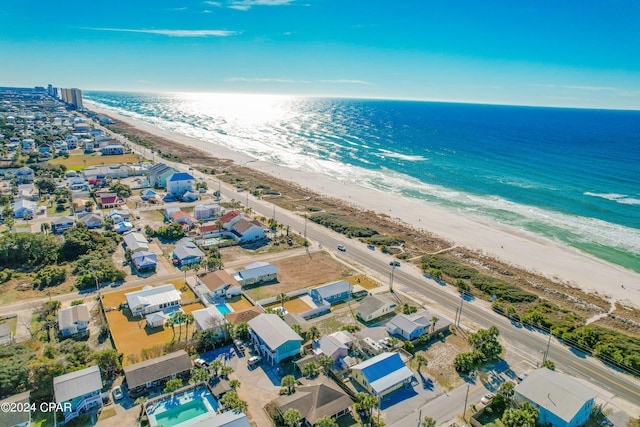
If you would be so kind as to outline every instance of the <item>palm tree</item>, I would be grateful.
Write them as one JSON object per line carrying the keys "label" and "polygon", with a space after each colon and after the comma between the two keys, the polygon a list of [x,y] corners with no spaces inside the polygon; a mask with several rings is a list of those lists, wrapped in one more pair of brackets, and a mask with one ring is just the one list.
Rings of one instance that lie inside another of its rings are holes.
{"label": "palm tree", "polygon": [[422,427],[436,427],[436,420],[430,417],[425,417],[422,421],[420,425]]}
{"label": "palm tree", "polygon": [[193,371],[191,378],[189,382],[192,384],[197,384],[205,382],[209,379],[209,374],[205,369],[197,368]]}
{"label": "palm tree", "polygon": [[210,369],[212,372],[214,376],[218,376],[218,373],[220,369],[223,365],[221,361],[219,359],[215,359],[210,365]]}
{"label": "palm tree", "polygon": [[294,376],[292,375],[287,375],[283,377],[281,382],[281,386],[287,389],[287,394],[291,394],[295,391],[296,381]]}
{"label": "palm tree", "polygon": [[378,403],[376,398],[370,394],[363,392],[357,393],[356,399],[357,401],[355,405],[358,411],[362,411],[368,414],[370,421],[372,418],[372,411]]}
{"label": "palm tree", "polygon": [[308,378],[316,377],[319,373],[319,369],[315,362],[309,362],[304,365],[302,371],[303,375]]}
{"label": "palm tree", "polygon": [[189,325],[193,324],[194,320],[194,318],[192,314],[185,314],[184,317],[184,319],[186,326],[185,342],[188,341],[189,336],[188,333]]}
{"label": "palm tree", "polygon": [[187,273],[190,269],[190,266],[186,265],[182,265],[184,266],[181,266],[181,271],[184,272],[184,278],[185,284],[187,283],[186,279],[187,277]]}
{"label": "palm tree", "polygon": [[290,427],[296,427],[302,419],[302,416],[300,412],[296,409],[291,409],[287,410],[283,415],[283,419],[286,424]]}
{"label": "palm tree", "polygon": [[289,298],[285,293],[281,293],[277,295],[276,300],[280,303],[282,308],[284,309],[284,303],[289,300]]}
{"label": "palm tree", "polygon": [[433,316],[431,319],[432,324],[433,328],[432,331],[435,331],[436,327],[436,325],[440,319],[436,316]]}
{"label": "palm tree", "polygon": [[50,229],[51,228],[49,223],[45,222],[41,224],[40,229],[44,234],[48,234],[48,233]]}
{"label": "palm tree", "polygon": [[233,368],[229,366],[223,366],[220,370],[220,376],[224,378],[228,378],[229,375],[234,372]]}
{"label": "palm tree", "polygon": [[319,365],[323,368],[323,371],[327,374],[328,369],[333,365],[334,361],[331,357],[325,354],[322,354],[318,360]]}
{"label": "palm tree", "polygon": [[173,319],[171,318],[169,318],[169,319],[165,321],[165,326],[171,327],[173,332],[172,341],[175,340],[175,323]]}
{"label": "palm tree", "polygon": [[235,379],[234,379],[229,382],[229,385],[233,391],[236,391],[238,387],[239,388],[241,384],[239,380]]}
{"label": "palm tree", "polygon": [[428,361],[426,357],[422,354],[418,354],[416,357],[416,362],[417,360],[418,365],[417,369],[420,374],[421,367],[424,366],[426,367],[428,363]]}
{"label": "palm tree", "polygon": [[141,406],[140,411],[139,417],[137,418],[139,419],[141,418],[144,412],[144,404],[147,402],[148,398],[144,396],[140,396],[135,400],[135,404]]}
{"label": "palm tree", "polygon": [[320,332],[316,326],[311,326],[307,332],[306,333],[306,337],[307,339],[312,341],[317,339],[321,336]]}
{"label": "palm tree", "polygon": [[181,312],[177,312],[173,317],[173,321],[179,325],[179,335],[178,342],[182,341],[181,340],[182,330],[182,326],[184,323],[186,319],[185,318],[185,314]]}
{"label": "palm tree", "polygon": [[316,427],[337,427],[339,426],[337,422],[332,418],[327,416],[326,416],[319,418],[316,423]]}

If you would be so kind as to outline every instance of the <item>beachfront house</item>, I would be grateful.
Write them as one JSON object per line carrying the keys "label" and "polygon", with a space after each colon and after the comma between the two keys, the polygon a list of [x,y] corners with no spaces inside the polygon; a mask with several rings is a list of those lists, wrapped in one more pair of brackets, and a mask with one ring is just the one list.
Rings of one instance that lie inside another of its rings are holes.
{"label": "beachfront house", "polygon": [[310,294],[313,300],[319,303],[325,302],[331,304],[346,300],[349,298],[353,290],[353,286],[345,280],[342,280],[335,282],[316,287],[311,289]]}
{"label": "beachfront house", "polygon": [[120,155],[124,154],[125,151],[124,146],[117,144],[111,144],[104,146],[101,150],[102,154],[106,156],[107,155]]}
{"label": "beachfront house", "polygon": [[159,163],[149,168],[148,172],[149,182],[151,185],[157,188],[165,188],[167,178],[173,175],[176,171],[171,167],[163,163]]}
{"label": "beachfront house", "polygon": [[204,260],[205,255],[192,240],[187,238],[182,238],[178,243],[175,248],[173,252],[173,258],[179,266],[186,266],[200,263]]}
{"label": "beachfront house", "polygon": [[273,402],[275,407],[282,416],[289,410],[297,410],[302,416],[301,425],[315,426],[320,418],[327,417],[336,419],[348,413],[354,402],[349,395],[330,379],[327,377],[323,376],[311,383],[306,383],[301,386],[297,387],[295,393],[284,395],[279,397]]}
{"label": "beachfront house", "polygon": [[66,337],[80,333],[86,332],[88,328],[90,319],[90,314],[86,304],[81,304],[58,310],[58,322],[59,330],[62,336]]}
{"label": "beachfront house", "polygon": [[100,371],[98,366],[93,366],[79,370],[63,375],[54,377],[53,382],[55,400],[63,409],[65,423],[66,422],[94,408],[102,406],[102,399],[101,395],[102,383]]}
{"label": "beachfront house", "polygon": [[216,217],[221,214],[221,208],[219,204],[206,204],[204,205],[199,205],[195,206],[193,212],[193,216],[197,219],[195,220],[200,220],[207,221]]}
{"label": "beachfront house", "polygon": [[130,232],[123,235],[123,239],[127,249],[128,249],[134,253],[142,251],[149,251],[149,245],[146,238],[143,234],[136,232]]}
{"label": "beachfront house", "polygon": [[188,355],[183,349],[175,352],[159,357],[143,361],[123,368],[129,390],[132,395],[136,396],[151,388],[162,385],[167,381],[171,379],[181,378],[185,379],[190,373],[192,366],[191,360]]}
{"label": "beachfront house", "polygon": [[139,316],[149,314],[158,311],[164,311],[174,309],[180,306],[181,302],[181,295],[179,291],[175,289],[174,284],[167,284],[155,287],[149,286],[145,286],[142,290],[131,292],[125,294],[127,304],[133,316]]}
{"label": "beachfront house", "polygon": [[555,427],[577,427],[583,425],[591,414],[595,401],[595,394],[593,390],[570,376],[545,368],[539,368],[534,371],[515,387],[515,400],[521,404],[527,402],[539,410],[539,424]]}
{"label": "beachfront house", "polygon": [[263,356],[272,364],[276,364],[287,358],[300,355],[302,338],[277,315],[264,313],[259,315],[248,322],[250,328],[249,331],[255,351]]}
{"label": "beachfront house", "polygon": [[180,196],[186,192],[194,192],[195,178],[191,174],[184,172],[176,172],[167,178],[166,183],[166,187],[167,193],[171,194],[175,196]]}
{"label": "beachfront house", "polygon": [[244,270],[239,271],[233,274],[234,279],[242,286],[247,286],[261,283],[265,283],[277,280],[278,269],[275,265],[265,262],[255,262],[246,266]]}
{"label": "beachfront house", "polygon": [[[0,411],[0,425],[7,427],[27,427],[31,425],[31,410],[21,411],[4,411]],[[30,390],[19,394],[12,395],[0,401],[0,408],[10,408],[15,407],[30,408]]]}
{"label": "beachfront house", "polygon": [[251,220],[244,218],[238,221],[233,225],[233,229],[240,237],[240,242],[244,243],[249,242],[260,240],[265,238],[264,227],[265,226],[256,220]]}
{"label": "beachfront house", "polygon": [[62,234],[66,230],[74,227],[74,218],[67,216],[62,216],[57,218],[51,222],[51,229],[53,233],[58,234]]}
{"label": "beachfront house", "polygon": [[365,361],[351,367],[350,372],[351,378],[372,395],[378,398],[381,398],[402,387],[410,385],[413,378],[413,372],[406,366],[397,352],[385,352]]}
{"label": "beachfront house", "polygon": [[397,303],[386,297],[379,295],[369,295],[361,300],[357,309],[357,317],[366,322],[368,322],[383,316],[393,313],[395,307],[397,307]]}

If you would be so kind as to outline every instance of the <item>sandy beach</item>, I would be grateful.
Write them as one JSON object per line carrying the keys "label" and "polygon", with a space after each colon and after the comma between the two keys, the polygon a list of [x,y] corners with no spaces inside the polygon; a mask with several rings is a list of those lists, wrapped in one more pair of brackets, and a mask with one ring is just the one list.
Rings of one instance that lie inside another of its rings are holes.
{"label": "sandy beach", "polygon": [[200,149],[217,158],[226,159],[284,180],[294,182],[321,195],[340,199],[361,209],[388,215],[397,220],[439,236],[459,246],[474,249],[518,267],[561,281],[567,282],[586,291],[640,308],[640,275],[580,252],[574,249],[508,226],[481,221],[451,212],[417,201],[408,200],[394,194],[385,193],[342,182],[325,175],[285,168],[238,153],[210,142],[205,142],[173,132],[164,130],[148,123],[120,115],[111,110],[101,108],[90,102],[86,103],[96,112],[106,114],[149,133],[189,146]]}

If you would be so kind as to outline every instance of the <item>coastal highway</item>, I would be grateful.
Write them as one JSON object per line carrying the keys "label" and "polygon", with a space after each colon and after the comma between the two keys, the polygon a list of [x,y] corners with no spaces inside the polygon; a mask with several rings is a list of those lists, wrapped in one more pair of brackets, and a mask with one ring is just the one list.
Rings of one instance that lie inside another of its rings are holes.
{"label": "coastal highway", "polygon": [[[196,170],[187,170],[197,177],[206,181],[212,190],[220,187],[223,199],[234,199],[250,206],[255,212],[268,218],[275,216],[276,220],[301,234],[306,230],[307,238],[328,250],[334,251],[347,262],[381,281],[383,285],[389,283],[391,270],[389,263],[393,258],[378,251],[370,251],[364,244],[309,221],[294,213],[281,209],[265,199],[258,199],[246,192],[240,193],[234,188],[209,175],[203,174]],[[586,380],[609,393],[634,404],[640,401],[640,381],[605,364],[597,359],[573,350],[552,338],[550,342],[549,359],[553,361],[559,370]],[[478,300],[468,302],[463,302],[461,325],[470,329],[487,328],[493,325],[498,327],[506,350],[517,354],[534,365],[541,362],[549,340],[548,335],[513,324],[508,319],[493,312],[489,303]],[[452,287],[442,286],[433,280],[425,278],[417,267],[405,263],[394,271],[394,289],[418,293],[433,301],[437,311],[452,318],[460,304],[460,296]],[[154,155],[150,150],[130,144],[133,149],[149,159]],[[164,161],[177,169],[187,171],[186,165]],[[348,249],[343,253],[336,250],[340,243]],[[300,205],[304,207],[304,201],[300,201]]]}
{"label": "coastal highway", "polygon": [[[636,404],[640,401],[640,381],[605,364],[597,359],[574,350],[556,340],[554,336],[550,342],[549,359],[554,362],[558,370],[586,380],[595,385],[620,398]],[[548,335],[532,329],[525,328],[494,312],[487,301],[463,301],[461,325],[470,329],[487,328],[495,324],[499,329],[501,338],[508,352],[514,352],[534,365],[541,362],[549,340]],[[379,279],[384,286],[390,283],[391,268],[389,263],[393,258],[378,251],[372,251],[358,240],[348,238],[324,227],[307,220],[306,231],[308,239],[322,245],[324,249],[335,251],[337,255],[350,264]],[[421,271],[417,267],[403,262],[401,267],[394,269],[394,289],[418,293],[433,301],[438,310],[452,318],[462,301],[456,290],[449,286],[443,286],[434,281],[423,276]],[[258,199],[246,193],[240,193],[222,183],[221,187],[222,197],[229,199],[233,198],[248,204],[254,211],[268,218],[273,217],[274,205],[267,200]],[[276,207],[276,220],[290,227],[301,234],[305,231],[305,220],[300,216]],[[217,180],[212,180],[210,176],[204,178],[211,183],[210,188],[217,188]],[[346,247],[346,252],[338,252],[336,248],[340,243]]]}

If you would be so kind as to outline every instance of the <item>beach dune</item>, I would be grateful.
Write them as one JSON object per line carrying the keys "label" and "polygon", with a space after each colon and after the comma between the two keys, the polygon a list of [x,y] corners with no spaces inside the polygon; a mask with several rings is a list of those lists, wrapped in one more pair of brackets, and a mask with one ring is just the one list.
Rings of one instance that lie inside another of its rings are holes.
{"label": "beach dune", "polygon": [[339,199],[363,209],[385,214],[397,220],[439,236],[457,245],[480,251],[511,264],[556,280],[567,282],[586,291],[640,308],[640,274],[603,261],[572,248],[512,227],[473,218],[432,206],[424,202],[406,199],[397,195],[374,190],[343,182],[326,175],[286,168],[259,160],[208,141],[203,141],[157,127],[149,123],[124,116],[87,100],[90,108],[99,113],[106,114],[149,133],[189,146],[200,149],[217,158],[227,159],[281,179],[294,182],[319,194]]}

